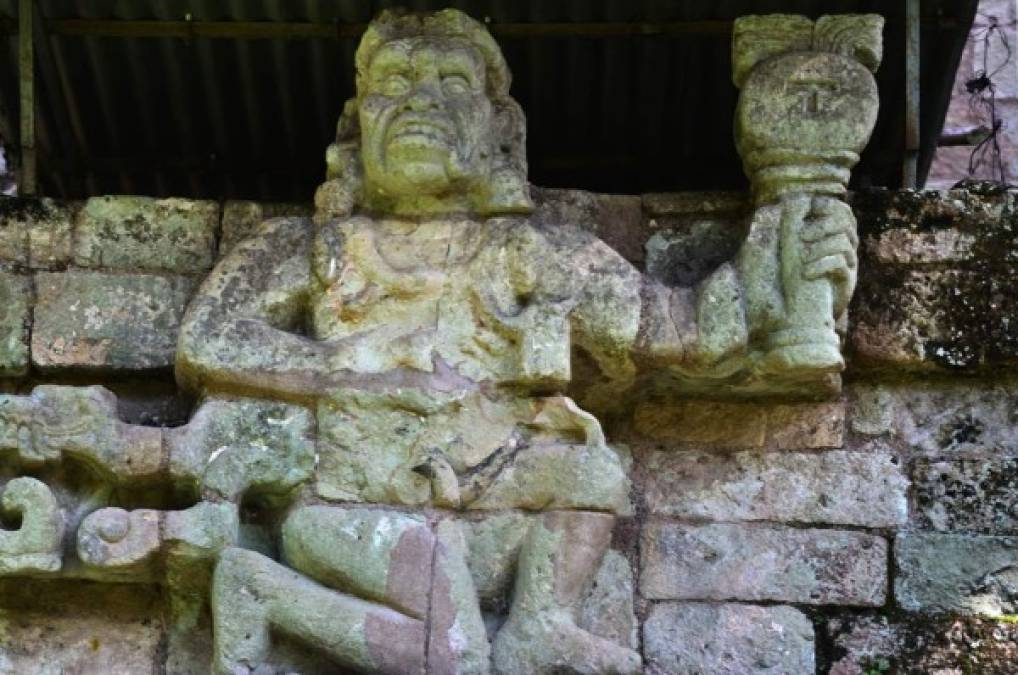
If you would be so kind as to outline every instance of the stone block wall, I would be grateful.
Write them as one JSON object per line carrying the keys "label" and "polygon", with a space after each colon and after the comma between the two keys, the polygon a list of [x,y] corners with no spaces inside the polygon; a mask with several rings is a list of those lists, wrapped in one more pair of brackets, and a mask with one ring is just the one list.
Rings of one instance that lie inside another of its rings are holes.
{"label": "stone block wall", "polygon": [[[606,423],[609,440],[632,455],[632,513],[622,519],[581,621],[640,646],[647,673],[833,673],[1014,673],[1018,652],[1018,194],[1002,192],[876,192],[852,196],[860,228],[860,282],[844,337],[849,364],[840,396],[731,400],[675,397],[666,392],[638,391],[630,412]],[[117,196],[73,204],[11,199],[0,203],[0,392],[24,395],[40,384],[103,385],[118,394],[116,444],[163,452],[188,430],[141,432],[139,425],[170,427],[188,421],[194,403],[175,390],[172,372],[177,327],[188,299],[215,261],[269,216],[310,214],[310,205],[202,202]],[[189,673],[208,651],[208,626],[197,620],[190,633],[172,634],[167,617],[171,601],[157,586],[0,579],[0,673]],[[535,189],[538,206],[549,222],[575,222],[591,229],[637,266],[671,284],[692,285],[732,255],[745,231],[746,197],[725,192],[627,196]],[[17,449],[19,429],[0,426],[0,449]]]}

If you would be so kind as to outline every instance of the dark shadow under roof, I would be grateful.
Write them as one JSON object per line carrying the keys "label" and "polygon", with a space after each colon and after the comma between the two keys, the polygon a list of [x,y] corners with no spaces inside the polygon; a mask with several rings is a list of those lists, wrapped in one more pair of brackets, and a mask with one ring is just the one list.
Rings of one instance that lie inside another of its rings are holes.
{"label": "dark shadow under roof", "polygon": [[[343,103],[353,93],[353,54],[362,26],[382,7],[402,5],[417,10],[454,6],[490,23],[514,74],[513,93],[528,115],[530,175],[534,184],[624,193],[702,189],[743,189],[746,184],[730,133],[737,94],[730,77],[731,20],[741,15],[778,12],[807,14],[874,12],[886,17],[884,60],[877,76],[883,103],[875,134],[855,174],[856,185],[900,186],[904,141],[904,0],[717,0],[486,1],[426,2],[239,0],[163,0],[156,2],[37,0],[35,35],[38,157],[41,193],[72,199],[105,192],[271,200],[309,200],[324,171],[324,153]],[[976,10],[976,0],[923,0],[922,7],[920,176],[926,176],[940,132],[958,60]],[[0,20],[8,35],[8,59],[0,66],[1,134],[17,139],[17,0],[0,0]]]}

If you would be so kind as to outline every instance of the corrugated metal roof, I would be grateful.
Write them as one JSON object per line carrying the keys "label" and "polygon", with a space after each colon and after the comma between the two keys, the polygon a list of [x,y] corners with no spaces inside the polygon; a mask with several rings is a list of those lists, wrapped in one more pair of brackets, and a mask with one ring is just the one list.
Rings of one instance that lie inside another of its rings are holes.
{"label": "corrugated metal roof", "polygon": [[[401,5],[420,10],[452,6],[491,22],[514,74],[513,93],[528,114],[531,179],[536,184],[628,193],[686,189],[740,189],[746,185],[730,134],[736,94],[730,75],[730,37],[726,22],[744,14],[878,12],[887,18],[884,61],[878,74],[883,106],[874,137],[855,175],[861,184],[896,186],[900,180],[904,119],[904,0],[782,0],[658,1],[646,0],[560,1],[464,0],[456,2],[165,0],[156,3],[103,0],[38,0],[36,50],[39,172],[43,194],[66,197],[112,192],[307,201],[324,172],[324,148],[331,138],[341,105],[353,92],[353,55],[357,28],[385,6]],[[926,0],[923,4],[922,117],[924,136],[921,171],[925,175],[944,116],[958,55],[975,12],[976,0]],[[203,37],[118,37],[72,34],[65,19],[183,21],[188,15],[192,21],[288,22],[316,29],[315,36],[289,39],[219,39]],[[0,91],[8,121],[17,119],[17,39],[9,34],[8,57],[0,66]],[[500,25],[609,24],[603,35],[522,35]],[[17,0],[0,0],[0,17],[17,18]],[[619,34],[622,24],[633,24],[630,34]],[[701,22],[682,29],[674,22]]]}

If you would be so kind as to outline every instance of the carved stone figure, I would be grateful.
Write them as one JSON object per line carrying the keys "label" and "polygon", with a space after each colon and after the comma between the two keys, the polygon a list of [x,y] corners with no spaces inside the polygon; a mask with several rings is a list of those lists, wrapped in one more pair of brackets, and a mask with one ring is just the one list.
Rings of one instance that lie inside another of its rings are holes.
{"label": "carved stone figure", "polygon": [[[756,208],[749,233],[750,239],[773,241],[779,255],[762,246],[756,251],[769,259],[755,262],[779,267],[779,293],[761,309],[760,323],[769,325],[764,369],[779,371],[839,371],[844,367],[835,323],[844,313],[856,281],[855,247],[858,241],[852,209],[839,200],[845,193],[850,174],[876,123],[879,95],[873,75],[881,60],[883,18],[877,15],[824,16],[816,21],[793,15],[742,16],[734,25],[733,76],[740,91],[735,124],[736,143],[752,183]],[[830,237],[836,229],[847,242]]]}
{"label": "carved stone figure", "polygon": [[[178,631],[197,627],[199,607],[211,582],[214,674],[262,673],[272,658],[274,636],[285,635],[344,667],[367,673],[636,673],[642,668],[638,652],[586,628],[578,610],[609,546],[616,515],[627,507],[629,485],[621,456],[608,444],[595,413],[612,410],[643,375],[765,391],[781,376],[804,382],[841,368],[834,319],[842,313],[855,284],[855,221],[839,197],[876,112],[870,72],[877,60],[870,42],[856,40],[856,19],[752,19],[736,24],[736,80],[743,88],[736,134],[758,199],[752,229],[739,254],[693,288],[670,288],[642,274],[578,222],[546,222],[535,215],[527,184],[524,115],[509,94],[510,71],[485,27],[456,10],[429,14],[382,13],[368,28],[356,54],[357,96],[347,103],[327,155],[328,177],[316,196],[316,217],[271,219],[225,257],[204,282],[183,319],[176,361],[179,383],[202,394],[203,404],[186,427],[158,431],[120,423],[110,394],[101,388],[38,387],[30,397],[0,397],[0,447],[16,450],[19,471],[71,460],[88,466],[104,486],[159,485],[190,497],[186,510],[123,509],[106,489],[71,513],[38,480],[21,476],[7,483],[1,506],[24,514],[18,532],[0,532],[0,574],[54,573],[120,581],[166,581]],[[73,559],[60,562],[64,527],[75,533]],[[250,522],[278,535],[276,542],[252,539]],[[782,21],[797,29],[770,35]]]}

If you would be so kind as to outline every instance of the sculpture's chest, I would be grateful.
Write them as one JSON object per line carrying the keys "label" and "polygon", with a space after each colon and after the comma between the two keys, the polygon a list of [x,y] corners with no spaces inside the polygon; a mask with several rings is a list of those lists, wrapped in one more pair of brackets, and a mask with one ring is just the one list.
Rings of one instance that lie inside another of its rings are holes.
{"label": "sculpture's chest", "polygon": [[313,332],[319,340],[346,340],[345,361],[335,365],[359,372],[380,372],[399,367],[431,370],[436,356],[453,365],[476,360],[470,353],[478,340],[484,341],[485,329],[477,314],[472,290],[479,270],[476,263],[477,237],[469,232],[462,233],[438,226],[418,228],[409,233],[380,233],[376,228],[358,227],[354,224],[344,227],[332,248],[317,251],[315,266],[319,283],[311,300]]}

